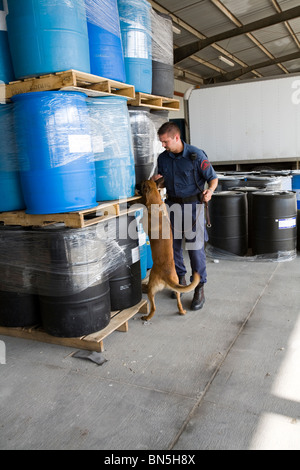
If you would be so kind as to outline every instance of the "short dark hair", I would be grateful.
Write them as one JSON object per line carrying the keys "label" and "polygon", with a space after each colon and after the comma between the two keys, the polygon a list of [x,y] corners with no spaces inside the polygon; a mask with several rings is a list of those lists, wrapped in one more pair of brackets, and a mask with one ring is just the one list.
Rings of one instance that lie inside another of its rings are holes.
{"label": "short dark hair", "polygon": [[172,138],[177,134],[181,135],[181,133],[180,129],[175,123],[171,122],[165,122],[158,130],[158,135],[160,136],[166,134],[171,134]]}

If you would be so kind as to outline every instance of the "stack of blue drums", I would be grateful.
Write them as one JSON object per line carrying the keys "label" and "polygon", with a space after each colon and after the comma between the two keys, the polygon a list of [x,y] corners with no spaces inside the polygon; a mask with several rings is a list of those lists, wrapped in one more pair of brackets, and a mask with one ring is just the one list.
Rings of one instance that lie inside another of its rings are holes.
{"label": "stack of blue drums", "polygon": [[11,58],[9,46],[8,41],[7,27],[6,22],[6,17],[7,13],[5,10],[5,5],[2,0],[0,0],[0,83],[7,83],[14,80],[14,76]]}
{"label": "stack of blue drums", "polygon": [[89,73],[90,69],[88,34],[84,0],[8,0],[8,8],[9,12],[7,19],[8,36],[15,75],[17,79],[26,77],[74,69]]}
{"label": "stack of blue drums", "polygon": [[16,145],[13,118],[13,104],[0,104],[0,138],[1,142],[0,149],[0,212],[5,211],[12,211],[24,209],[25,205],[22,192],[20,178],[18,160],[17,149]]}
{"label": "stack of blue drums", "polygon": [[117,0],[112,0],[109,2],[103,2],[103,0],[85,0],[87,17],[90,57],[91,73],[97,75],[122,82],[126,80],[124,59],[122,46],[119,16]]}
{"label": "stack of blue drums", "polygon": [[145,0],[118,0],[119,12],[124,55],[126,75],[126,83],[134,85],[137,92],[152,93],[152,53],[151,30],[151,5]]}
{"label": "stack of blue drums", "polygon": [[88,111],[85,94],[77,92],[72,92],[50,91],[52,92],[38,92],[15,95],[12,99],[14,103],[15,125],[15,133],[18,144],[21,184],[28,214],[46,214],[66,212],[96,207],[96,188],[95,169],[92,150]]}
{"label": "stack of blue drums", "polygon": [[134,196],[135,192],[135,169],[131,130],[126,98],[122,96],[103,96],[105,97],[88,98],[87,100],[92,131],[92,143],[95,162],[97,195],[96,196],[97,201],[104,201],[122,199]]}

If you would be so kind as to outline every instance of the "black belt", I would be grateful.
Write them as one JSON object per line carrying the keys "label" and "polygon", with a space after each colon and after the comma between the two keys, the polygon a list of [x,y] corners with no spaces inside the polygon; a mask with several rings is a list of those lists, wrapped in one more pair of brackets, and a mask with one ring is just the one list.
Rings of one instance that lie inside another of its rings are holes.
{"label": "black belt", "polygon": [[199,193],[199,194],[192,196],[184,198],[181,198],[168,196],[167,201],[168,201],[181,204],[189,203],[193,202],[198,201],[202,203],[202,193]]}
{"label": "black belt", "polygon": [[[186,203],[198,201],[202,204],[203,202],[203,194],[201,193],[197,194],[197,195],[185,198],[169,197],[167,198],[167,202],[169,201],[171,202],[183,204]],[[208,203],[206,201],[205,203],[206,215],[206,219],[207,227],[211,227],[211,223],[210,218]]]}

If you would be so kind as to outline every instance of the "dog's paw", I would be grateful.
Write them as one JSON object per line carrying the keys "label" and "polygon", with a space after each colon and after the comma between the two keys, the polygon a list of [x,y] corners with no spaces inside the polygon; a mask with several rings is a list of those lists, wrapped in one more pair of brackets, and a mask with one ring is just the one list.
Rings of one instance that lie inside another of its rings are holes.
{"label": "dog's paw", "polygon": [[182,310],[180,311],[179,312],[180,315],[185,315],[186,314],[186,310]]}
{"label": "dog's paw", "polygon": [[149,319],[148,316],[142,316],[141,319],[142,321],[146,321],[146,323]]}

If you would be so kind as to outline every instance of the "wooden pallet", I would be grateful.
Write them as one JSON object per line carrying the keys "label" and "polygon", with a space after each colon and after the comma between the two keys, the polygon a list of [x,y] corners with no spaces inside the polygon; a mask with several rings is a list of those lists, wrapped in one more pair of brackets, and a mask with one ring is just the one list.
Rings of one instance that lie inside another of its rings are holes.
{"label": "wooden pallet", "polygon": [[135,98],[135,91],[134,86],[94,75],[74,70],[69,70],[67,71],[54,73],[31,78],[25,78],[25,79],[12,82],[5,86],[0,88],[0,96],[2,102],[3,98],[3,91],[5,94],[5,98],[9,99],[13,96],[18,94],[31,92],[57,90],[64,90],[81,91],[90,96],[117,95],[121,95],[130,98]]}
{"label": "wooden pallet", "polygon": [[124,215],[130,212],[130,206],[128,210],[128,205],[141,202],[141,196],[134,196],[130,198],[117,201],[109,201],[101,203],[93,208],[75,212],[71,212],[56,214],[45,214],[41,215],[37,214],[28,214],[24,211],[20,211],[4,212],[0,213],[0,221],[5,225],[18,225],[26,227],[33,226],[41,227],[56,223],[64,223],[66,227],[73,228],[84,228],[114,217]]}
{"label": "wooden pallet", "polygon": [[148,107],[152,109],[156,109],[172,111],[179,111],[180,107],[180,103],[179,100],[165,97],[138,92],[135,94],[135,98],[128,101],[128,105],[135,106],[144,107]]}
{"label": "wooden pallet", "polygon": [[144,314],[148,314],[148,304],[146,300],[143,300],[134,306],[120,311],[111,312],[111,320],[107,327],[102,330],[89,335],[76,338],[63,338],[55,337],[46,333],[41,327],[35,326],[24,328],[20,328],[0,327],[0,335],[8,336],[32,340],[69,347],[73,347],[86,350],[100,352],[104,352],[103,340],[115,331],[128,332],[128,321],[138,313]]}

